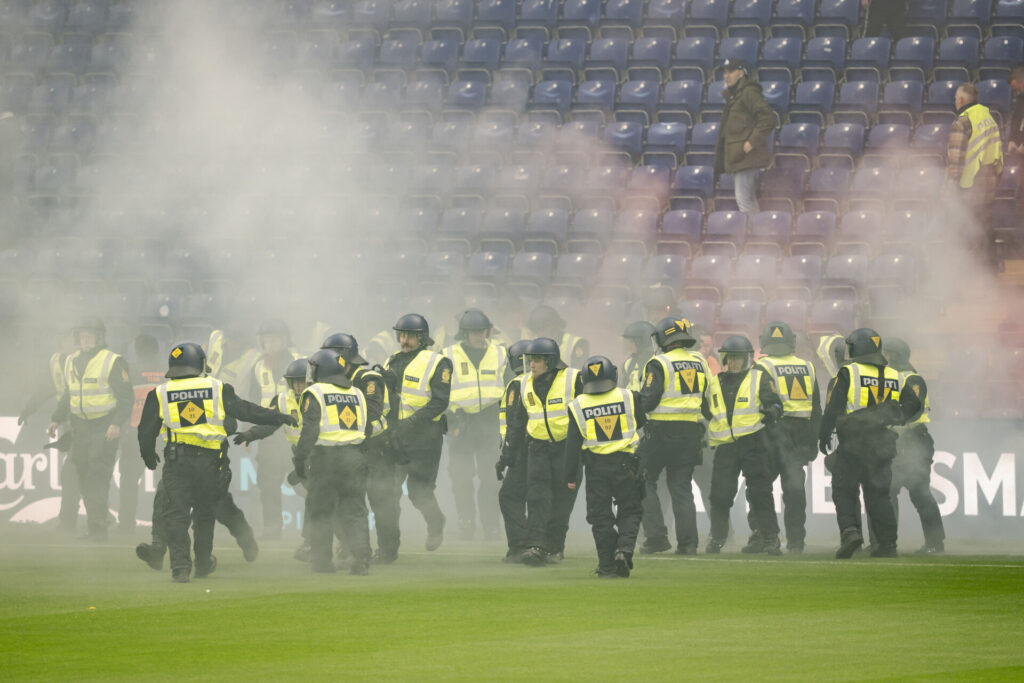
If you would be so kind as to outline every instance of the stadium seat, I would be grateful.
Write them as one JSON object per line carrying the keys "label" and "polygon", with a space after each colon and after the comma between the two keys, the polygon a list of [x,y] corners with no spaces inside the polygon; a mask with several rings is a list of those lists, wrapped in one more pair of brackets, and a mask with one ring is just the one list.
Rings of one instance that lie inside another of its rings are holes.
{"label": "stadium seat", "polygon": [[[991,24],[992,12],[992,0],[954,0],[948,15],[949,22],[948,29],[949,35],[970,35],[975,34],[980,37],[981,32]],[[968,33],[959,33],[964,30]]]}
{"label": "stadium seat", "polygon": [[982,55],[979,65],[979,79],[993,79],[1008,78],[1010,69],[1021,64],[1024,59],[1024,39],[1016,36],[994,36],[985,41]]}
{"label": "stadium seat", "polygon": [[849,155],[855,159],[860,157],[864,150],[865,132],[864,126],[858,123],[836,123],[825,128],[821,148],[822,153],[837,152]]}
{"label": "stadium seat", "polygon": [[888,74],[890,59],[891,44],[889,39],[885,37],[865,37],[854,40],[850,47],[850,54],[845,73],[847,80],[868,80],[878,83],[883,81]]}
{"label": "stadium seat", "polygon": [[698,81],[706,81],[711,75],[713,70],[716,44],[714,40],[706,36],[689,36],[680,39],[676,45],[673,61],[672,76],[673,80],[688,80],[695,77],[695,73],[699,75]]}
{"label": "stadium seat", "polygon": [[591,42],[590,52],[585,64],[586,77],[606,79],[609,73],[613,74],[613,79],[617,82],[623,80],[628,65],[629,53],[629,41],[619,37],[601,37]]}
{"label": "stadium seat", "polygon": [[754,216],[749,237],[751,242],[765,242],[785,246],[789,245],[793,221],[791,213],[786,211],[761,211]]}
{"label": "stadium seat", "polygon": [[848,31],[860,23],[860,3],[856,0],[821,0],[818,11],[817,35],[824,35],[821,30],[822,26],[835,25],[845,27]]}
{"label": "stadium seat", "polygon": [[689,21],[686,25],[687,33],[694,35],[702,35],[711,36],[717,39],[721,30],[727,25],[729,9],[729,3],[725,0],[692,0],[689,4]]}
{"label": "stadium seat", "polygon": [[760,30],[767,28],[771,21],[772,15],[772,2],[768,0],[739,0],[733,4],[729,22],[730,32],[737,27],[753,26],[759,29],[756,37],[760,39]]}
{"label": "stadium seat", "polygon": [[525,231],[523,235],[523,247],[532,251],[546,251],[557,255],[569,237],[569,211],[557,208],[533,210],[527,218]]}
{"label": "stadium seat", "polygon": [[572,84],[566,81],[558,81],[546,80],[536,84],[533,91],[532,102],[533,106],[537,108],[554,109],[563,114],[569,110],[571,104],[573,91]]}
{"label": "stadium seat", "polygon": [[672,169],[679,165],[686,155],[688,127],[684,124],[679,122],[659,122],[648,126],[643,153],[643,163],[650,164],[668,165]]}
{"label": "stadium seat", "polygon": [[951,80],[963,82],[971,79],[970,75],[977,68],[980,51],[978,41],[975,37],[961,36],[952,36],[943,39],[940,43],[934,69],[932,75],[935,81]]}
{"label": "stadium seat", "polygon": [[793,37],[781,37],[764,40],[761,50],[761,56],[758,68],[758,80],[786,80],[791,83],[795,80],[794,75],[798,73],[802,63],[803,42]]}
{"label": "stadium seat", "polygon": [[743,254],[737,258],[734,268],[734,279],[728,293],[729,299],[755,299],[763,303],[769,294],[774,291],[777,278],[777,259],[775,255],[757,254]]}
{"label": "stadium seat", "polygon": [[471,280],[499,285],[505,281],[507,273],[509,258],[507,254],[499,252],[477,252],[470,257],[467,266],[467,275]]}
{"label": "stadium seat", "polygon": [[895,287],[906,292],[915,290],[917,278],[914,260],[912,256],[904,254],[883,254],[872,261],[869,267],[869,281],[871,287]]}
{"label": "stadium seat", "polygon": [[834,83],[818,81],[797,83],[789,115],[790,123],[808,123],[824,127],[826,115],[830,114],[833,108],[835,89]]}
{"label": "stadium seat", "polygon": [[658,121],[670,121],[690,123],[693,117],[700,112],[703,99],[703,84],[699,81],[672,81],[666,84],[663,90],[662,104],[657,113]]}
{"label": "stadium seat", "polygon": [[508,42],[505,48],[504,65],[533,69],[540,69],[542,62],[542,54],[543,44],[533,39],[517,38]]}
{"label": "stadium seat", "polygon": [[[616,116],[620,119],[642,120],[643,125],[647,125],[660,100],[660,80],[631,80],[622,85],[619,96],[619,103]],[[641,112],[639,119],[635,112]]]}
{"label": "stadium seat", "polygon": [[621,121],[605,125],[603,133],[603,142],[613,148],[627,153],[632,161],[638,159],[642,150],[643,125],[636,122],[630,121]]}
{"label": "stadium seat", "polygon": [[849,331],[856,328],[856,320],[854,302],[848,300],[834,299],[828,299],[815,302],[812,306],[808,316],[807,330],[808,334],[845,334]]}
{"label": "stadium seat", "polygon": [[787,81],[762,81],[763,94],[766,100],[773,110],[780,115],[784,115],[788,112],[790,104],[790,83]]}
{"label": "stadium seat", "polygon": [[478,24],[500,26],[507,30],[513,29],[516,23],[516,0],[476,0],[476,17]]}
{"label": "stadium seat", "polygon": [[784,31],[791,37],[805,38],[807,30],[814,26],[816,19],[816,2],[812,0],[779,0],[776,5],[772,21],[772,37],[779,37]]}
{"label": "stadium seat", "polygon": [[601,123],[605,122],[605,115],[615,110],[617,83],[613,80],[586,80],[579,84],[576,93],[576,102],[573,106],[573,113],[574,119],[578,119],[581,112],[597,112]]}
{"label": "stadium seat", "polygon": [[768,302],[765,307],[764,318],[767,322],[779,321],[788,324],[794,331],[801,332],[806,330],[808,302],[798,299],[776,299]]}
{"label": "stadium seat", "polygon": [[550,253],[536,252],[523,252],[513,256],[510,269],[510,282],[526,282],[538,285],[546,285],[550,280],[553,270],[554,257]]}
{"label": "stadium seat", "polygon": [[635,80],[647,80],[661,82],[663,74],[667,73],[670,64],[672,53],[672,42],[662,37],[642,37],[635,40],[632,46],[629,63],[629,78]]}
{"label": "stadium seat", "polygon": [[734,256],[739,252],[746,240],[748,217],[741,212],[737,211],[714,211],[708,215],[705,230],[704,242],[702,244],[702,253],[723,253],[722,246],[726,244],[729,248],[723,251]]}
{"label": "stadium seat", "polygon": [[527,107],[530,95],[530,87],[517,79],[503,79],[499,77],[491,87],[490,96],[490,103],[494,106],[518,112],[524,111]]}
{"label": "stadium seat", "polygon": [[728,59],[737,59],[748,66],[749,69],[754,69],[757,64],[759,44],[758,40],[747,37],[729,37],[721,39],[718,49],[718,63],[720,64]]}
{"label": "stadium seat", "polygon": [[663,254],[650,257],[644,267],[643,280],[646,285],[662,285],[678,291],[685,279],[686,267],[686,259],[676,254]]}
{"label": "stadium seat", "polygon": [[910,36],[898,40],[894,48],[890,76],[894,80],[916,80],[923,83],[934,67],[935,41],[932,37]]}
{"label": "stadium seat", "polygon": [[703,216],[701,212],[689,210],[669,210],[663,215],[659,240],[670,243],[685,242],[691,247],[695,247],[700,244],[702,237],[702,230]]}
{"label": "stadium seat", "polygon": [[648,22],[657,25],[679,26],[683,25],[686,11],[686,5],[684,0],[648,0],[645,16]]}
{"label": "stadium seat", "polygon": [[639,26],[643,23],[644,15],[644,4],[643,0],[607,0],[605,4],[603,17],[606,24],[624,24],[633,27]]}
{"label": "stadium seat", "polygon": [[867,140],[866,151],[873,153],[880,153],[891,156],[903,153],[908,145],[910,137],[910,126],[903,124],[877,124],[870,129]]}
{"label": "stadium seat", "polygon": [[854,301],[865,290],[867,282],[867,270],[870,259],[864,254],[845,254],[832,257],[826,262],[821,285],[820,296],[824,299],[829,295]]}
{"label": "stadium seat", "polygon": [[801,70],[804,81],[827,80],[833,83],[838,82],[838,74],[845,69],[846,61],[846,46],[847,42],[845,38],[833,36],[816,36],[808,41],[805,50],[803,63]]}
{"label": "stadium seat", "polygon": [[872,116],[877,112],[879,97],[879,84],[870,82],[846,82],[841,85],[839,99],[833,114],[836,123],[860,123],[866,128]]}
{"label": "stadium seat", "polygon": [[556,28],[560,4],[554,0],[524,0],[521,4],[518,25],[541,26],[551,32]]}
{"label": "stadium seat", "polygon": [[730,300],[723,303],[719,311],[716,335],[725,335],[731,333],[735,333],[753,336],[759,332],[761,327],[761,309],[762,305],[760,301],[744,300]]}
{"label": "stadium seat", "polygon": [[559,24],[560,30],[567,24],[582,24],[592,29],[599,23],[601,16],[601,2],[598,0],[565,0],[562,4],[562,20]]}
{"label": "stadium seat", "polygon": [[978,102],[1005,116],[1009,113],[1011,106],[1011,94],[1008,82],[1004,80],[989,79],[977,83],[978,93]]}
{"label": "stadium seat", "polygon": [[684,296],[688,299],[709,299],[721,302],[722,296],[732,281],[732,259],[726,256],[716,254],[696,256],[691,262],[689,274],[684,291]]}

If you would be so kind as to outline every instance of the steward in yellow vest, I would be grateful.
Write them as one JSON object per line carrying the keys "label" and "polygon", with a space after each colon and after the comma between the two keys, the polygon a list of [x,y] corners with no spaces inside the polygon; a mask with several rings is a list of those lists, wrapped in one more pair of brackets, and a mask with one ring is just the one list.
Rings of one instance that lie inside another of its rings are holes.
{"label": "steward in yellow vest", "polygon": [[759,342],[762,353],[767,354],[756,363],[772,380],[775,392],[782,401],[783,415],[781,419],[768,425],[766,430],[772,467],[770,475],[773,481],[781,476],[781,481],[787,548],[790,553],[802,553],[805,544],[806,502],[804,466],[818,456],[817,437],[821,414],[821,401],[813,363],[795,355],[796,337],[789,325],[776,321],[768,324],[762,332]]}
{"label": "steward in yellow vest", "polygon": [[631,391],[640,392],[644,369],[646,364],[654,354],[654,348],[652,338],[655,332],[654,325],[646,321],[637,321],[626,327],[622,334],[624,347],[627,357],[623,364],[619,379],[620,385]]}
{"label": "steward in yellow vest", "polygon": [[443,355],[451,361],[453,368],[448,420],[449,434],[449,469],[459,526],[460,538],[471,541],[475,534],[478,511],[484,538],[488,540],[498,537],[498,511],[493,504],[498,492],[497,484],[488,476],[480,476],[478,490],[474,480],[479,472],[486,472],[491,464],[494,429],[499,420],[499,406],[508,378],[506,349],[490,339],[493,327],[488,317],[480,309],[470,308],[460,315],[456,343],[444,349]]}
{"label": "steward in yellow vest", "polygon": [[899,372],[900,384],[900,395],[914,393],[921,403],[921,410],[918,414],[909,416],[905,426],[894,428],[898,435],[896,446],[897,454],[892,466],[893,478],[890,493],[898,516],[898,497],[901,489],[906,488],[920,519],[925,540],[924,545],[916,554],[939,554],[944,552],[945,533],[941,515],[930,486],[932,464],[935,450],[934,443],[927,426],[930,422],[930,402],[926,383],[910,362],[911,349],[903,339],[891,337],[883,339],[883,353],[892,368]]}
{"label": "steward in yellow vest", "polygon": [[525,360],[528,370],[521,382],[522,401],[507,413],[507,440],[510,448],[517,451],[525,443],[529,476],[527,490],[527,549],[520,558],[523,563],[533,566],[542,566],[549,562],[558,563],[562,558],[566,534],[577,491],[566,489],[563,480],[565,453],[564,442],[568,434],[570,420],[568,405],[581,390],[582,384],[578,371],[567,367],[561,358],[558,343],[549,338],[539,338],[531,341],[525,352]]}
{"label": "steward in yellow vest", "polygon": [[750,508],[751,538],[741,552],[780,555],[779,530],[772,493],[773,472],[764,423],[778,420],[783,414],[782,404],[774,389],[773,378],[753,363],[754,350],[749,340],[742,336],[735,335],[727,338],[719,349],[724,369],[711,383],[712,403],[709,431],[710,443],[715,449],[711,483],[710,504],[711,534],[706,549],[707,553],[719,553],[724,544],[729,531],[729,514],[738,489],[738,477],[742,473],[746,483],[746,496]]}
{"label": "steward in yellow vest", "polygon": [[589,354],[589,342],[581,337],[571,334],[565,330],[567,323],[553,307],[543,304],[532,309],[527,319],[526,326],[535,338],[550,338],[557,341],[560,351],[568,366],[579,369]]}
{"label": "steward in yellow vest", "polygon": [[232,385],[237,393],[243,396],[249,396],[251,392],[250,382],[254,376],[253,369],[261,355],[260,351],[247,345],[242,339],[245,335],[237,329],[228,327],[224,329],[216,329],[211,332],[206,348],[210,376]]}
{"label": "steward in yellow vest", "polygon": [[368,468],[366,457],[359,446],[366,440],[369,422],[380,415],[371,415],[363,392],[352,385],[346,361],[335,349],[320,349],[309,358],[311,383],[300,397],[302,426],[293,461],[297,475],[306,478],[307,493],[306,505],[309,528],[311,570],[315,572],[333,572],[333,519],[337,516],[344,540],[343,545],[352,556],[350,574],[368,575],[370,556],[368,513],[365,503]]}
{"label": "steward in yellow vest", "polygon": [[515,447],[509,437],[508,415],[515,412],[521,404],[525,353],[530,341],[520,340],[510,345],[507,350],[508,367],[516,375],[507,383],[499,408],[499,434],[501,446],[501,454],[495,465],[496,476],[501,485],[498,495],[499,506],[504,522],[508,547],[504,563],[519,563],[526,548],[527,529],[526,502],[527,487],[526,476],[527,455],[523,438],[516,439]]}
{"label": "steward in yellow vest", "polygon": [[63,387],[47,433],[55,437],[58,425],[70,422],[71,460],[76,470],[83,501],[86,509],[89,539],[101,542],[107,538],[108,510],[108,494],[122,427],[129,420],[134,402],[134,395],[127,365],[121,356],[106,348],[105,327],[101,321],[93,319],[80,323],[73,331],[79,350],[65,358],[63,369]]}
{"label": "steward in yellow vest", "polygon": [[825,378],[829,380],[835,377],[839,369],[846,361],[846,347],[844,338],[840,335],[827,334],[823,335],[819,338],[816,350],[816,354],[821,364],[822,369],[825,370]]}
{"label": "steward in yellow vest", "polygon": [[[849,559],[862,544],[860,493],[862,489],[869,519],[879,543],[871,553],[873,557],[896,557],[897,523],[891,502],[892,462],[896,455],[897,435],[891,427],[903,424],[921,411],[922,403],[914,391],[902,392],[899,372],[890,366],[882,352],[881,336],[872,328],[859,328],[846,338],[850,362],[840,369],[829,390],[819,435],[819,448],[826,456],[825,464],[832,473],[832,493],[841,539],[836,559]],[[834,453],[830,453],[833,430],[838,434],[838,446]]]}
{"label": "steward in yellow vest", "polygon": [[[392,405],[389,426],[392,458],[402,466],[397,483],[399,491],[404,480],[407,485],[410,500],[423,516],[427,524],[426,550],[433,551],[443,542],[445,519],[434,494],[446,426],[445,413],[449,406],[453,370],[451,360],[429,349],[434,345],[427,320],[423,316],[413,313],[401,317],[393,327],[401,350],[390,357],[384,369],[393,378],[394,386],[389,387]],[[396,528],[391,531],[396,539],[399,532]],[[381,561],[394,561],[392,556]]]}
{"label": "steward in yellow vest", "polygon": [[705,427],[702,420],[710,416],[710,371],[704,357],[694,349],[697,342],[690,321],[677,315],[661,319],[654,327],[653,340],[660,351],[645,364],[640,392],[642,407],[648,420],[638,451],[645,471],[646,493],[643,502],[643,527],[645,540],[639,552],[646,554],[669,550],[671,546],[657,490],[657,483],[664,470],[674,516],[677,547],[676,554],[695,555],[699,541],[692,481],[694,469],[701,464]]}
{"label": "steward in yellow vest", "polygon": [[154,525],[162,528],[170,554],[173,581],[187,583],[192,566],[189,550],[188,528],[191,520],[195,530],[196,578],[208,576],[216,568],[216,560],[211,554],[216,508],[231,478],[225,453],[229,421],[238,420],[260,424],[295,424],[295,418],[261,407],[237,397],[232,386],[206,376],[206,354],[198,344],[180,343],[171,350],[168,361],[167,382],[152,390],[146,398],[139,424],[138,437],[141,456],[149,469],[155,469],[160,460],[154,447],[158,436],[163,438],[165,460],[161,482],[166,494],[162,506],[154,505]]}
{"label": "steward in yellow vest", "polygon": [[588,358],[582,371],[583,381],[582,392],[568,405],[571,418],[566,444],[566,458],[564,479],[570,490],[576,490],[580,482],[581,459],[585,467],[587,520],[591,525],[599,560],[596,573],[600,578],[628,577],[633,566],[633,556],[643,511],[642,500],[644,493],[643,475],[636,452],[640,430],[646,422],[637,392],[617,387],[619,374],[611,361],[601,355]]}
{"label": "steward in yellow vest", "polygon": [[300,358],[300,354],[290,347],[291,343],[290,331],[287,325],[281,319],[271,319],[260,325],[258,336],[262,354],[253,367],[254,385],[258,392],[260,406],[269,407],[274,397],[287,391],[287,386],[282,373],[289,363]]}

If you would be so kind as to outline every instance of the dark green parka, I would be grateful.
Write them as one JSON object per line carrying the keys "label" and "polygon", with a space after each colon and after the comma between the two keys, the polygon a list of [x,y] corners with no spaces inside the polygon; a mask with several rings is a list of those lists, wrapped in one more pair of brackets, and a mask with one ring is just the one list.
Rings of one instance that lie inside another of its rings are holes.
{"label": "dark green parka", "polygon": [[[735,86],[724,91],[725,102],[716,149],[715,173],[734,173],[752,168],[761,169],[770,166],[771,156],[767,142],[768,138],[775,126],[775,116],[763,95],[761,85],[745,75]],[[748,140],[754,149],[749,153],[744,153],[743,146]]]}

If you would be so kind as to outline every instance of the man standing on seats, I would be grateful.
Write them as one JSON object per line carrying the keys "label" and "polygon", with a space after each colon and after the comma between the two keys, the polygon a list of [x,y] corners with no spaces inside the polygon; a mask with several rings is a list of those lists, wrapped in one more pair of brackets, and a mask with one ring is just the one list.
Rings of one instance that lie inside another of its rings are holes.
{"label": "man standing on seats", "polygon": [[758,171],[771,165],[771,153],[768,146],[768,139],[775,127],[776,117],[764,97],[762,88],[749,73],[749,67],[740,60],[729,58],[723,63],[723,76],[726,87],[724,93],[725,103],[719,127],[715,158],[715,174],[730,173],[734,176],[735,197],[739,210],[747,215],[750,221],[758,213],[757,186]]}

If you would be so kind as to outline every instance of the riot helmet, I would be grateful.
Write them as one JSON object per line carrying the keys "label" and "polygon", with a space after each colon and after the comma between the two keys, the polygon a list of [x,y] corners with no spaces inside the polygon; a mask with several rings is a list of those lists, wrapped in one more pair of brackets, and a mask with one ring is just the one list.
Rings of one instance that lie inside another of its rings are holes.
{"label": "riot helmet", "polygon": [[669,316],[662,319],[657,325],[652,337],[659,348],[666,352],[671,345],[677,345],[683,348],[690,348],[697,342],[691,333],[691,322],[685,318],[677,318]]}
{"label": "riot helmet", "polygon": [[344,388],[351,388],[351,381],[347,373],[348,364],[339,352],[333,349],[321,349],[313,354],[308,360],[309,369],[306,380],[311,383],[316,382],[326,382]]}
{"label": "riot helmet", "polygon": [[794,354],[796,344],[796,336],[788,324],[780,321],[774,321],[767,324],[759,338],[759,344],[762,352],[770,356],[780,356]]}
{"label": "riot helmet", "polygon": [[895,337],[888,337],[883,339],[882,343],[883,347],[883,354],[891,366],[898,371],[903,372],[915,372],[914,367],[910,363],[911,349],[905,340]]}
{"label": "riot helmet", "polygon": [[567,367],[561,362],[560,350],[557,342],[549,338],[541,337],[531,341],[525,351],[525,362],[527,369],[530,362],[534,359],[542,359],[546,364],[547,371]]}
{"label": "riot helmet", "polygon": [[649,354],[653,349],[653,343],[652,336],[655,332],[655,326],[647,321],[637,321],[627,326],[622,334],[623,338],[633,341],[636,347],[638,354],[642,355]]}
{"label": "riot helmet", "polygon": [[348,364],[357,366],[369,364],[360,354],[357,340],[354,336],[344,333],[335,333],[328,336],[321,345],[321,349],[332,349],[339,352]]}
{"label": "riot helmet", "polygon": [[516,374],[521,374],[524,370],[524,357],[531,340],[521,340],[513,343],[507,349],[507,357],[510,365]]}
{"label": "riot helmet", "polygon": [[582,391],[587,394],[598,394],[610,391],[618,385],[618,371],[614,364],[606,357],[597,355],[587,359],[583,372],[584,377]]}
{"label": "riot helmet", "polygon": [[718,350],[721,355],[722,363],[728,372],[728,364],[730,356],[742,356],[744,359],[743,367],[740,372],[744,371],[749,368],[753,361],[754,351],[752,344],[747,338],[741,335],[731,335],[725,339],[721,346]]}
{"label": "riot helmet", "polygon": [[205,352],[199,344],[184,342],[174,346],[168,356],[168,369],[164,376],[171,379],[200,376],[208,371]]}
{"label": "riot helmet", "polygon": [[882,342],[880,334],[871,328],[859,328],[850,333],[845,339],[848,357],[853,361],[885,366],[887,362],[882,352]]}
{"label": "riot helmet", "polygon": [[433,345],[434,341],[429,334],[429,324],[424,316],[414,313],[410,313],[400,317],[393,327],[396,333],[396,340],[400,332],[408,332],[415,333],[420,343],[420,348],[427,348]]}

